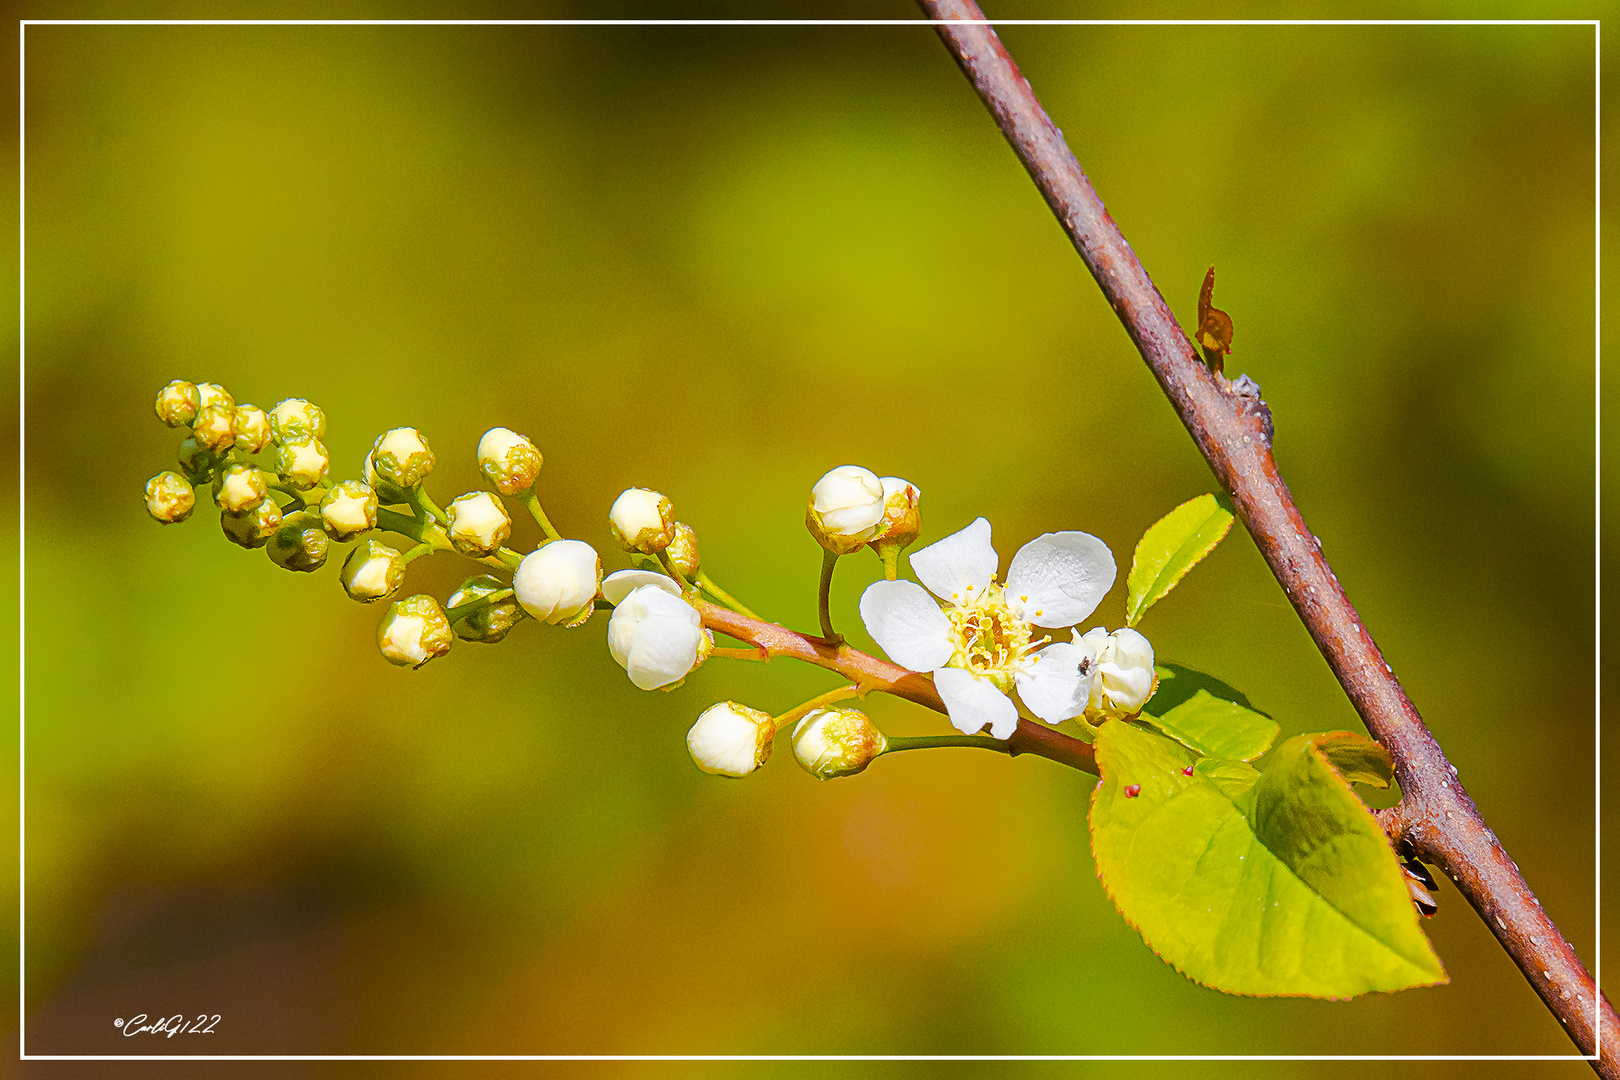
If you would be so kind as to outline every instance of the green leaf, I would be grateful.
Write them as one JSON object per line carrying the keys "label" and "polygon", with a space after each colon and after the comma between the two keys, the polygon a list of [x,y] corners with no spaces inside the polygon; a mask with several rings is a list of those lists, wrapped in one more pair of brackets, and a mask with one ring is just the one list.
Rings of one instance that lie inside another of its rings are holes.
{"label": "green leaf", "polygon": [[1372,768],[1378,754],[1351,744],[1364,738],[1343,733],[1301,736],[1285,742],[1256,769],[1240,762],[1198,756],[1177,742],[1132,723],[1112,721],[1102,725],[1095,743],[1102,779],[1093,793],[1090,820],[1099,876],[1118,910],[1160,956],[1197,982],[1231,993],[1339,998],[1446,982],[1443,967],[1423,934],[1395,855],[1374,818],[1332,761],[1354,761],[1357,774]]}
{"label": "green leaf", "polygon": [[1171,591],[1192,567],[1209,554],[1230,529],[1234,517],[1228,502],[1210,493],[1182,504],[1148,529],[1136,547],[1127,581],[1127,625],[1134,627],[1148,608]]}
{"label": "green leaf", "polygon": [[1248,761],[1258,757],[1270,747],[1280,731],[1280,725],[1268,717],[1231,701],[1223,700],[1200,688],[1192,697],[1159,715],[1143,714],[1141,718],[1189,748],[1210,757]]}

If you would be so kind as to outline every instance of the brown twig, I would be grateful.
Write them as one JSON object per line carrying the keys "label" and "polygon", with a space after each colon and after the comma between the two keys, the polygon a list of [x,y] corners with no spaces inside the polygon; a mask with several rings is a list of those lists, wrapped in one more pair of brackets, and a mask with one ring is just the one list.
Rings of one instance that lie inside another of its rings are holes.
{"label": "brown twig", "polygon": [[[737,613],[720,605],[698,600],[697,606],[705,626],[764,650],[769,657],[786,656],[835,671],[869,691],[874,690],[898,696],[945,714],[946,708],[930,678],[857,650],[842,641],[810,636]],[[1015,732],[1006,742],[1009,755],[1032,754],[1094,774],[1098,772],[1091,745],[1022,717]]]}
{"label": "brown twig", "polygon": [[1205,457],[1334,673],[1371,732],[1391,752],[1403,798],[1382,820],[1392,839],[1443,870],[1480,914],[1499,941],[1601,1076],[1619,1078],[1620,1021],[1479,813],[1350,603],[1278,472],[1271,448],[1271,416],[1251,382],[1241,392],[1198,360],[1186,335],[1096,194],[1067,145],[973,0],[918,0],[1033,179]]}

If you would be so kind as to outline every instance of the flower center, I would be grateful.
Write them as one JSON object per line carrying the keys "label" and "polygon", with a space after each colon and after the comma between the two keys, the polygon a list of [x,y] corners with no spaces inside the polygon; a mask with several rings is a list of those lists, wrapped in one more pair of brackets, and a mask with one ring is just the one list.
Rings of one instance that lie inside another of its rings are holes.
{"label": "flower center", "polygon": [[947,666],[962,668],[975,675],[989,679],[1006,694],[1014,691],[1013,673],[1019,662],[1045,639],[1032,642],[1030,626],[1015,616],[1005,602],[1002,588],[993,582],[966,605],[948,609],[954,652]]}

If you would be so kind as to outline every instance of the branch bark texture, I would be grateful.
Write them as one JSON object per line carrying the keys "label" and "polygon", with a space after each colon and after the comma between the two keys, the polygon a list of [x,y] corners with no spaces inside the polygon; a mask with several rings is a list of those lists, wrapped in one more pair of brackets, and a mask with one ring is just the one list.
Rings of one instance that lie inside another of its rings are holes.
{"label": "branch bark texture", "polygon": [[918,0],[1026,168],[1237,509],[1255,542],[1368,729],[1391,752],[1403,798],[1382,819],[1393,841],[1440,868],[1467,898],[1584,1055],[1601,1055],[1592,1063],[1600,1075],[1619,1079],[1620,1021],[1481,816],[1352,606],[1290,494],[1271,451],[1272,416],[1252,383],[1231,384],[1200,361],[1186,335],[1026,81],[973,0]]}

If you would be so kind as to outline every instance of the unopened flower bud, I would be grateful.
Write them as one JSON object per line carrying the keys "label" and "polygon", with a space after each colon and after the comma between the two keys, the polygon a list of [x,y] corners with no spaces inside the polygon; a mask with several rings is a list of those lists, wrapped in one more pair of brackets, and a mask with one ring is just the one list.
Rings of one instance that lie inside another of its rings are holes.
{"label": "unopened flower bud", "polygon": [[304,399],[289,398],[277,403],[269,414],[270,425],[275,439],[279,444],[302,438],[322,440],[326,432],[326,423],[323,411]]}
{"label": "unopened flower bud", "polygon": [[663,550],[673,541],[675,525],[671,500],[655,491],[642,488],[630,488],[621,493],[610,509],[609,522],[613,535],[626,551],[654,554]]}
{"label": "unopened flower bud", "polygon": [[920,492],[914,484],[897,477],[883,477],[881,481],[885,498],[884,514],[875,536],[870,542],[873,549],[899,551],[913,543],[920,536],[921,524],[919,504]]}
{"label": "unopened flower bud", "polygon": [[245,514],[257,508],[266,499],[269,490],[262,473],[255,466],[244,464],[234,464],[225,469],[214,482],[214,494],[217,505],[225,512],[235,515]]}
{"label": "unopened flower bud", "polygon": [[677,522],[674,528],[674,537],[664,552],[675,570],[689,581],[695,577],[701,567],[695,531],[685,523]]}
{"label": "unopened flower bud", "polygon": [[214,407],[219,407],[229,411],[234,410],[235,402],[233,397],[219,384],[209,383],[197,384],[197,389],[199,397],[199,410]]}
{"label": "unopened flower bud", "polygon": [[687,745],[694,762],[706,773],[736,778],[750,774],[768,759],[772,751],[776,728],[772,717],[765,712],[728,701],[710,707],[699,716],[687,735]]}
{"label": "unopened flower bud", "polygon": [[199,394],[196,386],[189,382],[174,380],[159,391],[154,404],[156,415],[169,427],[190,426],[200,406]]}
{"label": "unopened flower bud", "polygon": [[1087,719],[1097,722],[1107,719],[1129,717],[1139,712],[1155,692],[1158,680],[1154,668],[1154,655],[1151,645],[1143,635],[1133,629],[1123,628],[1111,633],[1098,626],[1082,635],[1076,630],[1072,638],[1091,658],[1086,666],[1091,682]]}
{"label": "unopened flower bud", "polygon": [[700,616],[694,607],[659,584],[646,584],[633,589],[613,610],[608,629],[608,644],[614,659],[625,668],[633,684],[644,690],[676,686],[707,655],[712,646],[712,639],[702,627]]}
{"label": "unopened flower bud", "polygon": [[312,437],[300,436],[280,442],[274,458],[277,473],[292,487],[302,490],[310,489],[324,482],[329,475],[330,463],[329,455],[323,443]]}
{"label": "unopened flower bud", "polygon": [[795,727],[792,737],[795,758],[807,772],[821,780],[857,774],[886,749],[886,740],[863,712],[849,708],[817,709],[804,716]]}
{"label": "unopened flower bud", "polygon": [[193,437],[200,446],[218,456],[233,445],[235,439],[234,428],[234,406],[209,405],[199,408],[192,425]]}
{"label": "unopened flower bud", "polygon": [[199,445],[195,438],[187,438],[180,443],[177,452],[177,461],[181,468],[183,474],[195,482],[200,482],[210,475],[216,459],[211,453]]}
{"label": "unopened flower bud", "polygon": [[510,592],[510,587],[487,574],[467,579],[447,600],[447,614],[451,619],[455,634],[464,640],[481,643],[497,643],[504,638],[513,625],[525,617],[525,612],[512,595],[496,601],[482,604],[465,613],[455,612],[456,608],[466,604],[476,604],[485,598],[500,592]]}
{"label": "unopened flower bud", "polygon": [[401,488],[407,489],[415,487],[433,470],[435,457],[426,440],[416,428],[402,427],[390,430],[376,440],[371,455],[374,469],[379,477]]}
{"label": "unopened flower bud", "polygon": [[195,497],[192,486],[185,478],[171,471],[164,471],[152,477],[145,486],[145,496],[148,512],[156,520],[164,524],[177,523],[189,517],[195,505]]}
{"label": "unopened flower bud", "polygon": [[543,465],[542,455],[529,439],[502,426],[487,431],[478,443],[477,456],[480,471],[501,495],[514,496],[526,493],[534,487]]}
{"label": "unopened flower bud", "polygon": [[836,554],[846,554],[858,549],[877,533],[885,512],[885,494],[881,480],[869,470],[853,465],[844,465],[829,471],[812,488],[806,519],[807,528],[823,547]]}
{"label": "unopened flower bud", "polygon": [[597,552],[588,544],[575,540],[557,540],[548,543],[523,558],[514,574],[512,586],[517,600],[528,613],[537,619],[552,625],[577,626],[587,620],[594,609],[594,601],[601,583],[601,563]]}
{"label": "unopened flower bud", "polygon": [[455,550],[464,555],[477,558],[493,555],[511,534],[511,520],[500,500],[489,492],[480,491],[462,495],[451,502],[446,511],[449,518],[448,535]]}
{"label": "unopened flower bud", "polygon": [[221,516],[222,529],[229,540],[239,546],[249,549],[263,547],[282,525],[282,510],[275,500],[267,497],[254,509],[240,515],[222,511]]}
{"label": "unopened flower bud", "polygon": [[321,515],[323,526],[331,538],[340,541],[348,541],[374,528],[377,520],[378,500],[368,485],[360,481],[348,480],[335,485],[327,494],[321,504]]}
{"label": "unopened flower bud", "polygon": [[418,667],[430,660],[448,653],[454,638],[448,619],[436,599],[426,595],[416,595],[392,604],[378,628],[379,648],[386,659],[395,665]]}
{"label": "unopened flower bud", "polygon": [[366,484],[371,487],[381,504],[392,505],[403,504],[409,502],[409,492],[379,475],[376,470],[373,453],[368,452],[363,464],[363,476]]}
{"label": "unopened flower bud", "polygon": [[399,589],[405,577],[406,565],[400,552],[373,539],[366,539],[357,544],[345,561],[339,574],[340,582],[348,596],[360,602],[370,602],[391,596]]}
{"label": "unopened flower bud", "polygon": [[236,447],[250,454],[258,453],[268,444],[272,436],[272,430],[268,415],[264,410],[254,405],[248,404],[237,406],[234,411],[233,427]]}
{"label": "unopened flower bud", "polygon": [[318,515],[304,510],[284,517],[281,525],[269,539],[267,552],[272,562],[289,571],[310,572],[320,567],[327,560],[328,540]]}

